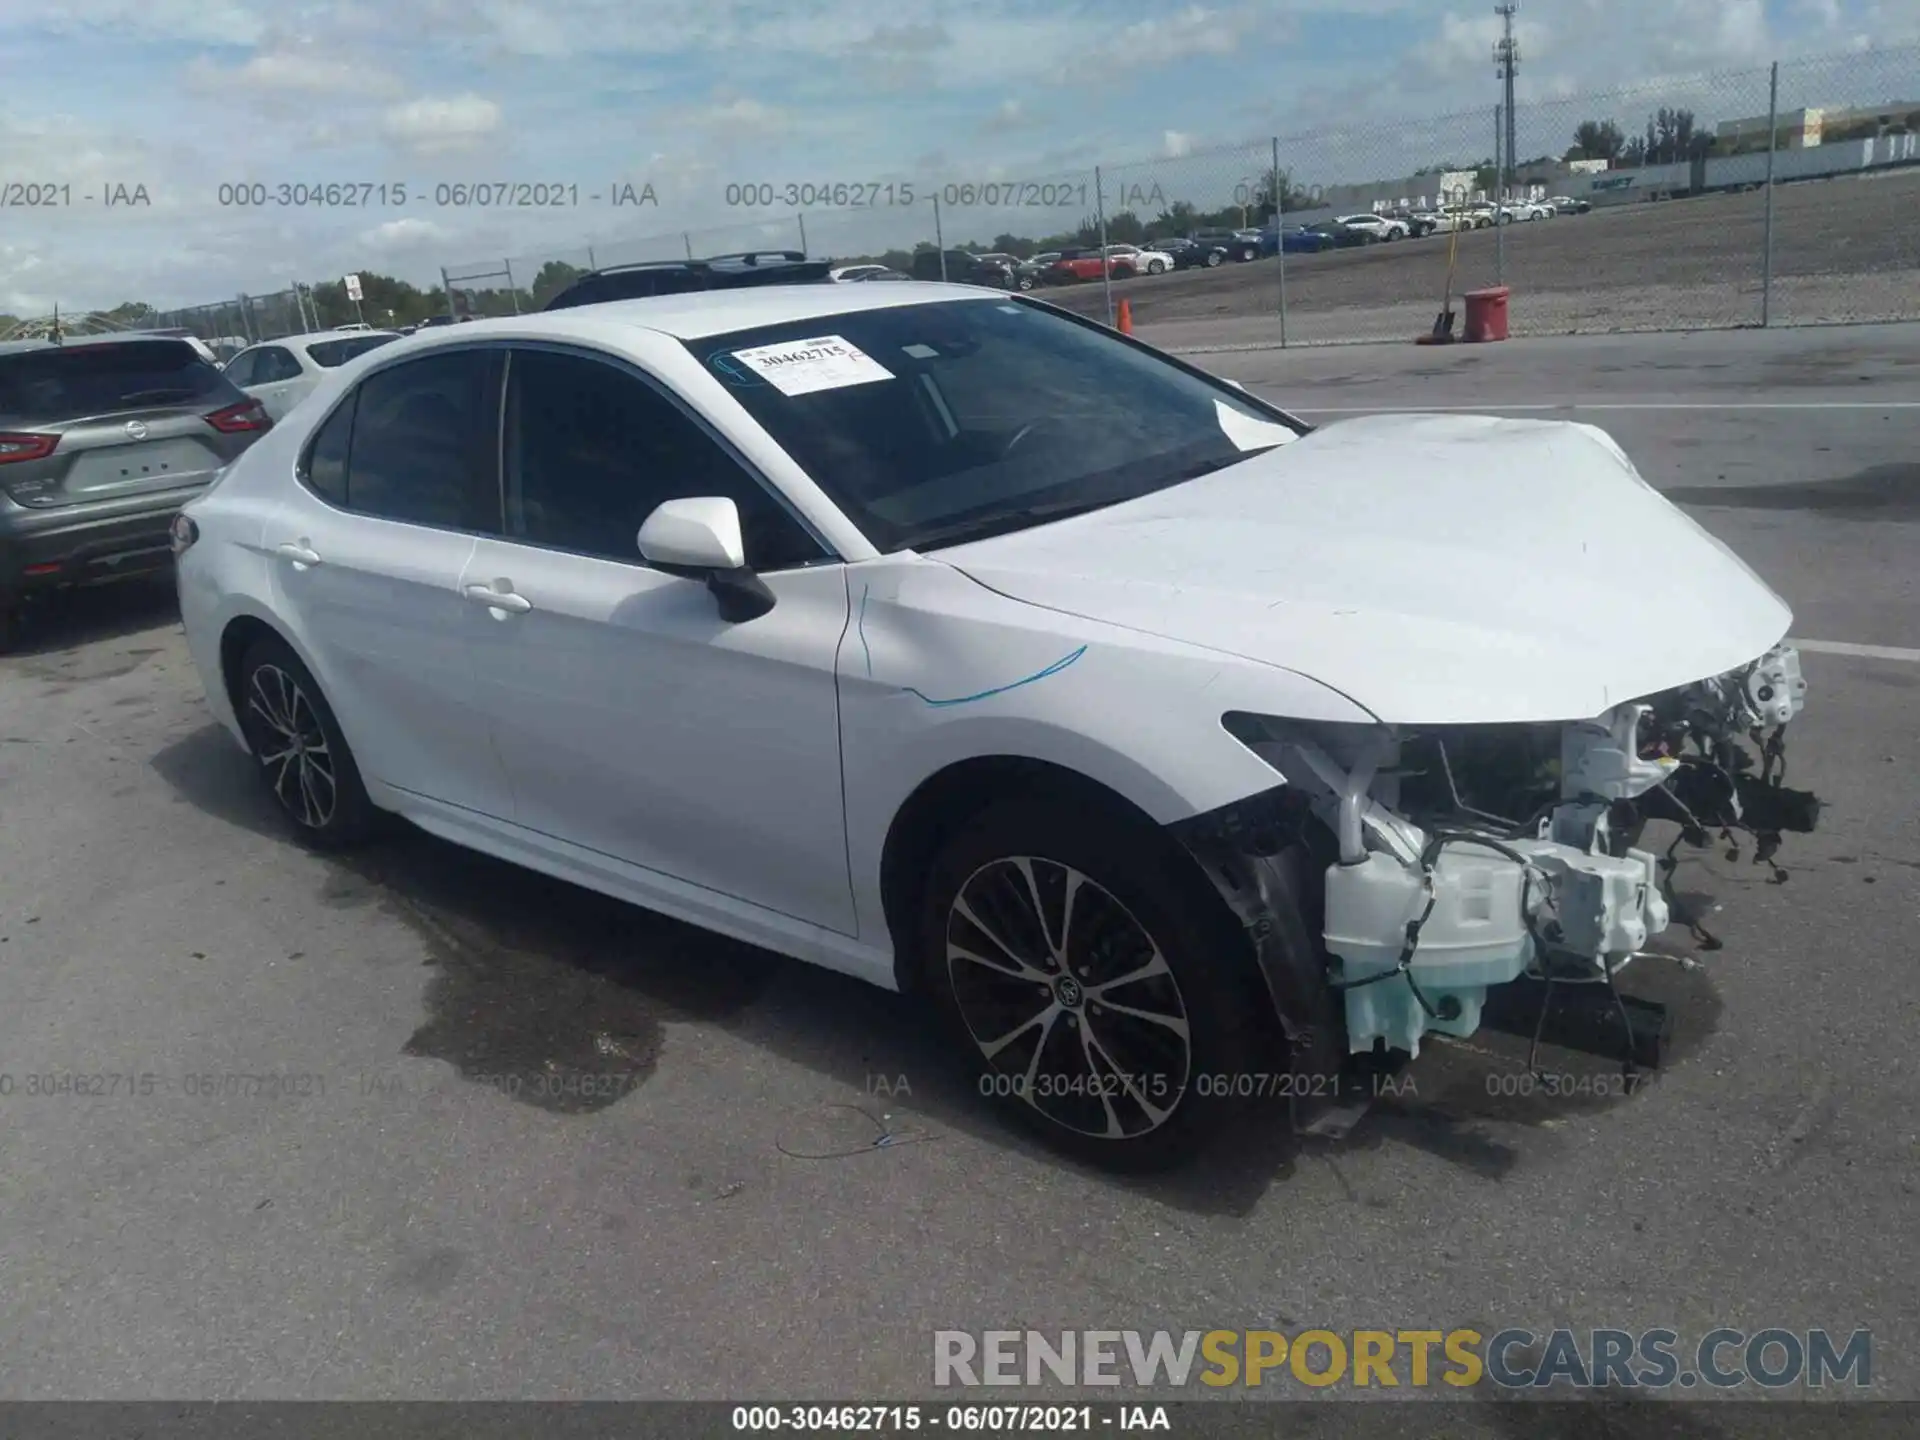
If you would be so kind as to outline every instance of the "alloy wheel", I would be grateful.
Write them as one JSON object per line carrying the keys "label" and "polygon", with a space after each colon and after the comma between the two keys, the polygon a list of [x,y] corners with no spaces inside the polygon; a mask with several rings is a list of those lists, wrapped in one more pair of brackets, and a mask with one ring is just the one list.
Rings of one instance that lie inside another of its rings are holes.
{"label": "alloy wheel", "polygon": [[333,754],[316,710],[297,679],[275,665],[263,664],[253,670],[248,689],[248,711],[265,730],[256,748],[260,764],[277,799],[292,817],[308,829],[321,830],[333,819],[338,799],[338,785]]}
{"label": "alloy wheel", "polygon": [[1013,855],[981,865],[959,888],[948,910],[945,935],[948,978],[962,1020],[989,1069],[992,1093],[1020,1098],[1056,1124],[1081,1136],[1129,1141],[1157,1130],[1173,1116],[1189,1083],[1192,1051],[1188,1012],[1172,970],[1150,933],[1112,893],[1078,869],[1039,857]]}

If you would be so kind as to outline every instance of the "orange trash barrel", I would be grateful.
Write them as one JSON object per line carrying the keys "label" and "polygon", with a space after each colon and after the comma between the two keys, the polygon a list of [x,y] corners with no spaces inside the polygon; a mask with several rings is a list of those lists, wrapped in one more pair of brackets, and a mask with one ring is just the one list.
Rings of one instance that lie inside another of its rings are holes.
{"label": "orange trash barrel", "polygon": [[1508,304],[1511,290],[1503,285],[1469,292],[1464,295],[1465,309],[1463,339],[1468,342],[1503,341],[1508,338]]}

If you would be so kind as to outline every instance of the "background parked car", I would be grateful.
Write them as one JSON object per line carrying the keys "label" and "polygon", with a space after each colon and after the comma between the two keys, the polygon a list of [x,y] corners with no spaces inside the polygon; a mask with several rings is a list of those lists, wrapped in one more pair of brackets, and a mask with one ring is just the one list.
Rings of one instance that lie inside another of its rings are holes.
{"label": "background parked car", "polygon": [[1238,262],[1248,262],[1260,257],[1262,247],[1258,232],[1241,232],[1222,230],[1202,230],[1194,233],[1190,238],[1195,242],[1204,246],[1218,246],[1225,250],[1229,257]]}
{"label": "background parked car", "polygon": [[1281,248],[1286,253],[1316,253],[1334,248],[1336,241],[1334,235],[1319,227],[1298,226],[1286,231],[1281,238]]}
{"label": "background parked car", "polygon": [[364,353],[401,338],[399,332],[341,329],[284,338],[243,351],[227,364],[225,372],[229,380],[262,404],[271,418],[279,421],[314,388],[327,372]]}
{"label": "background parked car", "polygon": [[1591,204],[1588,200],[1564,196],[1555,196],[1548,199],[1547,204],[1553,207],[1558,214],[1585,214],[1591,212]]}
{"label": "background parked car", "polygon": [[[944,278],[947,282],[1005,289],[1015,288],[1014,276],[1018,263],[1012,256],[992,257],[951,249],[945,252],[945,267]],[[940,250],[927,249],[915,253],[912,262],[912,274],[915,279],[940,282],[943,278]]]}
{"label": "background parked car", "polygon": [[169,526],[179,506],[199,493],[273,423],[263,408],[182,338],[116,335],[71,340],[0,343],[0,651],[19,639],[21,599],[37,591],[151,573],[169,563]]}
{"label": "background parked car", "polygon": [[1048,271],[1049,283],[1081,283],[1100,280],[1108,274],[1115,262],[1110,261],[1096,248],[1070,248],[1060,251],[1057,259]]}
{"label": "background parked car", "polygon": [[1174,270],[1217,267],[1228,259],[1228,251],[1220,245],[1203,245],[1186,238],[1151,240],[1150,247],[1170,256]]}
{"label": "background parked car", "polygon": [[1104,248],[1106,254],[1113,264],[1113,273],[1116,279],[1138,274],[1162,274],[1174,269],[1174,263],[1171,254],[1157,248],[1145,248],[1129,244],[1110,244]]}
{"label": "background parked car", "polygon": [[1334,248],[1351,248],[1380,243],[1380,237],[1371,231],[1350,226],[1338,220],[1330,219],[1306,228],[1327,236]]}
{"label": "background parked car", "polygon": [[1023,291],[1029,291],[1039,286],[1056,282],[1052,274],[1053,266],[1061,259],[1060,252],[1042,252],[1021,263],[1015,270],[1014,279],[1016,288]]}
{"label": "background parked car", "polygon": [[1377,214],[1361,213],[1336,217],[1334,222],[1350,229],[1359,231],[1377,241],[1391,241],[1409,237],[1412,229],[1404,222]]}

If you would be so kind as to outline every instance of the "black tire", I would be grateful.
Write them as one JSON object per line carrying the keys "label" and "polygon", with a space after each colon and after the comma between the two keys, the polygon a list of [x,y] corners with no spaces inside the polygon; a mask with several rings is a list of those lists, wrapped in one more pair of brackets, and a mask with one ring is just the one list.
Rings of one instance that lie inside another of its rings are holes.
{"label": "black tire", "polygon": [[1033,277],[1023,275],[1018,278],[1016,282],[1018,289],[1023,292],[1033,290],[1035,283]]}
{"label": "black tire", "polygon": [[262,636],[250,645],[242,658],[235,686],[237,715],[270,795],[298,841],[318,850],[342,850],[361,844],[375,835],[380,815],[366,793],[357,765],[317,682],[292,649],[277,636]]}
{"label": "black tire", "polygon": [[1158,275],[1163,273],[1166,268],[1165,264],[1160,261],[1157,260],[1148,262],[1147,271],[1149,275]]}
{"label": "black tire", "polygon": [[[1242,931],[1190,859],[1159,831],[1072,805],[1020,800],[990,805],[947,844],[932,866],[918,921],[921,970],[945,1025],[981,1093],[1056,1149],[1107,1169],[1137,1172],[1169,1168],[1189,1160],[1250,1106],[1222,1079],[1284,1070],[1284,1056],[1265,1055],[1264,1001]],[[1070,925],[1034,916],[1069,893],[1069,873],[1079,873]]]}
{"label": "black tire", "polygon": [[1212,250],[1207,253],[1204,263],[1207,268],[1217,268],[1222,262],[1224,258],[1220,251]]}
{"label": "black tire", "polygon": [[1240,251],[1239,258],[1243,263],[1252,261],[1258,258],[1258,250],[1252,247],[1247,247]]}

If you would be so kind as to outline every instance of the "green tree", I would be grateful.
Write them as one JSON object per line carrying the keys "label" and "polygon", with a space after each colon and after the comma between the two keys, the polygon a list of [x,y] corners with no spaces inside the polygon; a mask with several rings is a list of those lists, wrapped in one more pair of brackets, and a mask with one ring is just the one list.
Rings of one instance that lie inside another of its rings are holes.
{"label": "green tree", "polygon": [[1574,133],[1574,146],[1567,154],[1566,159],[1606,160],[1613,161],[1620,157],[1626,143],[1625,135],[1617,123],[1610,118],[1603,120],[1585,120],[1578,125]]}

